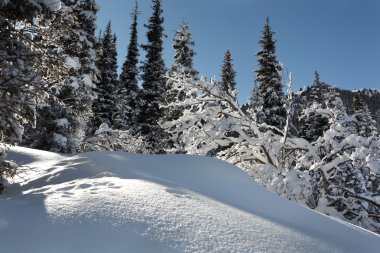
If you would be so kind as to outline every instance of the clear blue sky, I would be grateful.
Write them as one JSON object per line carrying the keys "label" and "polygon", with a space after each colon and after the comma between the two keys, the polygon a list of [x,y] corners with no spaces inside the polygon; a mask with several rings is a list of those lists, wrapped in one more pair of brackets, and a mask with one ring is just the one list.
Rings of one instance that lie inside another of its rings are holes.
{"label": "clear blue sky", "polygon": [[[196,69],[205,76],[219,78],[220,68],[224,53],[227,49],[231,51],[237,73],[237,79],[240,102],[246,102],[252,89],[254,76],[254,72],[257,68],[257,59],[255,54],[260,48],[258,43],[266,17],[270,17],[272,30],[276,32],[278,60],[283,63],[287,71],[292,72],[295,90],[312,83],[314,70],[318,70],[323,81],[341,88],[349,89],[366,88],[380,88],[380,0],[375,0],[189,0],[163,0],[165,34],[169,37],[164,41],[165,47],[164,57],[168,68],[173,61],[172,39],[175,31],[184,20],[189,22],[197,54],[194,60]],[[118,38],[118,61],[120,67],[124,60],[129,39],[131,19],[130,15],[134,6],[135,0],[96,0],[100,8],[98,15],[98,29],[104,29],[107,22],[111,20],[113,30]],[[148,20],[152,12],[151,7],[151,0],[138,0],[141,13],[138,20],[139,24],[139,42],[143,43],[146,39],[146,30],[143,26]]]}

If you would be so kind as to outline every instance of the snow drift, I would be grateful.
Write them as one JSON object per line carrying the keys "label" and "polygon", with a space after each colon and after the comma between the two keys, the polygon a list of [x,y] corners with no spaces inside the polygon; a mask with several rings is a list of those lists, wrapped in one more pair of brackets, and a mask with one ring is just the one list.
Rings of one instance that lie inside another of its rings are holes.
{"label": "snow drift", "polygon": [[215,159],[197,156],[175,155],[155,156],[131,154],[119,152],[97,152],[81,154],[69,157],[47,152],[17,147],[12,149],[7,158],[24,164],[25,168],[19,177],[13,180],[0,200],[0,244],[3,252],[36,252],[40,253],[71,252],[220,252],[377,252],[380,247],[380,237],[376,234],[320,214],[281,198],[267,191],[236,167]]}

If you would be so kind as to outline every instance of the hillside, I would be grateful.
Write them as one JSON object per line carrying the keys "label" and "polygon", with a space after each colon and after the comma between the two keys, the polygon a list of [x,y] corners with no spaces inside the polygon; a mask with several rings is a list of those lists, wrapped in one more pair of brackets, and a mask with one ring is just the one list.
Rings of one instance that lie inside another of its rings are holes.
{"label": "hillside", "polygon": [[350,90],[338,89],[339,92],[343,102],[346,107],[346,108],[350,108],[350,104],[351,106],[356,92],[360,92],[362,95],[363,99],[371,113],[373,118],[377,123],[377,126],[379,130],[380,128],[380,91],[376,89],[366,89],[351,91]]}
{"label": "hillside", "polygon": [[377,252],[380,247],[380,237],[373,233],[323,215],[283,199],[265,190],[239,169],[222,161],[206,157],[182,155],[155,156],[131,154],[120,152],[97,152],[80,154],[71,157],[43,151],[17,147],[12,149],[7,158],[17,161],[25,166],[21,175],[14,180],[0,200],[0,242],[3,252],[71,252],[271,252]]}

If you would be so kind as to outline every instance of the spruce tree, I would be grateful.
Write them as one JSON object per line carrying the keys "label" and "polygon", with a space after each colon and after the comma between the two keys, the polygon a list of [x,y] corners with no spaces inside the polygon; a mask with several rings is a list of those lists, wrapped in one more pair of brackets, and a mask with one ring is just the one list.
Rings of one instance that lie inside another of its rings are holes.
{"label": "spruce tree", "polygon": [[231,54],[229,50],[227,50],[224,56],[224,58],[221,73],[222,80],[220,85],[221,85],[222,90],[227,93],[227,92],[232,93],[230,92],[236,91],[236,80],[235,82],[236,73],[233,67],[232,59]]}
{"label": "spruce tree", "polygon": [[106,27],[100,45],[101,48],[99,53],[99,57],[97,60],[97,66],[99,73],[99,77],[100,79],[96,89],[97,98],[94,102],[93,107],[93,118],[91,124],[93,126],[92,133],[103,123],[107,123],[111,127],[113,127],[114,119],[113,121],[113,116],[115,112],[115,105],[118,86],[117,73],[117,62],[116,39],[116,35],[113,34],[111,27],[111,22],[109,22]]}
{"label": "spruce tree", "polygon": [[[379,141],[378,136],[366,137],[361,136],[355,129],[356,121],[355,117],[347,115],[346,110],[339,96],[332,87],[325,96],[327,101],[326,108],[322,110],[329,115],[329,127],[317,141],[313,143],[314,148],[309,151],[315,151],[316,156],[308,155],[303,158],[310,170],[312,187],[312,190],[308,204],[313,208],[320,205],[320,210],[328,210],[328,208],[334,208],[339,213],[338,217],[342,218],[349,221],[354,224],[362,226],[373,231],[378,231],[380,224],[377,218],[380,212],[380,206],[373,201],[372,196],[378,195],[379,189],[379,181],[377,173],[380,167],[379,154]],[[310,160],[314,160],[311,167]]]}
{"label": "spruce tree", "polygon": [[354,159],[359,167],[363,167],[365,172],[367,170],[368,179],[369,183],[368,188],[372,190],[375,194],[380,192],[380,176],[376,167],[380,167],[380,138],[376,123],[373,119],[368,107],[364,102],[362,97],[362,93],[359,91],[355,93],[354,98],[352,105],[353,111],[353,115],[351,115],[355,121],[354,129],[353,133],[359,135],[358,142],[361,144],[357,145],[359,151],[354,153],[355,157]]}
{"label": "spruce tree", "polygon": [[[237,98],[236,81],[235,82],[236,73],[233,66],[231,53],[228,49],[225,54],[221,70],[221,76],[222,80],[219,84],[220,93],[222,93],[225,99],[217,102],[218,106],[220,107],[222,111],[227,111],[228,108],[230,108],[230,104],[225,101],[232,98],[232,103],[238,104]],[[220,143],[223,144],[218,144],[217,148],[213,149],[208,152],[208,155],[215,156],[219,153],[226,150],[232,146],[234,142],[229,138],[238,138],[239,136],[238,132],[234,131],[230,131],[224,130],[226,131],[222,137],[220,137]],[[219,116],[219,120],[222,122],[230,122],[234,120],[227,113]]]}
{"label": "spruce tree", "polygon": [[[57,70],[61,67],[56,61],[54,52],[49,49],[45,49],[44,45],[46,38],[40,35],[45,33],[48,28],[51,21],[55,16],[50,13],[57,11],[62,7],[59,1],[50,5],[46,5],[35,0],[24,1],[8,0],[0,0],[0,116],[0,193],[4,190],[3,181],[5,177],[11,177],[15,175],[17,167],[15,163],[4,159],[9,144],[21,143],[24,130],[24,125],[29,123],[34,127],[36,126],[37,106],[38,101],[42,101],[47,94],[47,88],[56,78],[56,76],[44,77],[43,74],[48,72],[53,69]],[[40,64],[43,62],[48,64]],[[47,15],[40,15],[43,13]]]}
{"label": "spruce tree", "polygon": [[360,91],[356,91],[354,97],[352,104],[353,117],[355,118],[357,122],[356,129],[357,133],[361,136],[368,138],[372,136],[378,136],[378,130],[376,125],[376,121],[373,118],[372,114],[368,108],[367,104],[364,102],[362,94]]}
{"label": "spruce tree", "polygon": [[300,137],[304,138],[310,142],[313,142],[323,135],[323,134],[329,127],[328,119],[328,115],[324,113],[323,109],[327,108],[329,89],[328,85],[321,81],[319,73],[316,70],[314,83],[309,87],[304,98],[305,106],[301,113],[299,122],[300,128]]}
{"label": "spruce tree", "polygon": [[188,22],[184,21],[181,25],[181,28],[175,32],[173,40],[174,41],[173,48],[175,51],[174,59],[174,63],[170,70],[171,72],[178,71],[178,68],[184,68],[185,72],[195,77],[199,73],[194,69],[193,62],[193,58],[196,54],[193,48],[195,44],[191,37],[190,27]]}
{"label": "spruce tree", "polygon": [[364,107],[364,102],[362,96],[359,91],[354,94],[354,96],[352,106],[352,108],[354,112],[357,111],[362,110]]}
{"label": "spruce tree", "polygon": [[[180,29],[176,31],[173,40],[174,41],[173,48],[175,52],[174,57],[174,63],[171,67],[169,71],[169,77],[166,84],[167,86],[164,99],[166,104],[176,103],[180,101],[184,101],[188,95],[183,88],[184,82],[197,79],[198,72],[194,69],[193,64],[193,58],[196,54],[193,48],[195,44],[191,38],[191,34],[189,30],[189,24],[186,22],[182,22]],[[178,119],[182,115],[184,108],[183,106],[169,106],[165,115],[163,121]]]}
{"label": "spruce tree", "polygon": [[271,126],[274,126],[281,129],[285,126],[286,118],[286,111],[284,107],[285,99],[283,91],[281,74],[282,68],[277,60],[276,53],[276,47],[274,37],[273,39],[274,33],[271,29],[269,22],[269,18],[267,18],[266,23],[262,32],[262,36],[259,42],[262,48],[261,50],[257,52],[259,68],[256,72],[255,85],[252,93],[251,102],[252,107],[257,114],[257,119],[259,123],[265,123]]}
{"label": "spruce tree", "polygon": [[170,136],[177,135],[176,130],[171,127],[166,123],[176,120],[182,116],[186,107],[192,107],[190,106],[185,106],[181,103],[187,99],[195,97],[195,94],[193,94],[189,91],[190,85],[194,84],[197,79],[198,72],[194,69],[193,62],[193,58],[196,54],[193,48],[195,44],[192,40],[189,25],[187,22],[183,22],[180,27],[180,29],[175,32],[173,39],[174,43],[173,45],[174,53],[174,62],[169,71],[169,77],[166,84],[167,86],[164,98],[164,103],[166,106],[166,114],[161,118],[160,123],[165,131],[166,136],[160,144],[168,150],[175,148],[175,152],[184,152],[181,145],[179,143],[179,138],[171,138]]}
{"label": "spruce tree", "polygon": [[153,0],[153,13],[149,20],[148,24],[144,26],[148,29],[147,36],[147,44],[142,45],[142,47],[146,52],[146,58],[142,66],[142,84],[143,88],[139,95],[139,106],[138,123],[140,126],[140,131],[149,145],[151,150],[156,152],[159,150],[158,143],[161,138],[163,131],[158,123],[160,118],[164,116],[164,109],[159,106],[163,104],[164,96],[166,89],[166,70],[162,54],[163,50],[163,32],[164,30],[163,25],[164,19],[162,16],[163,11],[161,7],[161,0]]}
{"label": "spruce tree", "polygon": [[130,40],[125,61],[122,67],[122,71],[119,78],[119,85],[120,89],[118,105],[118,113],[115,124],[116,124],[116,128],[125,130],[129,129],[135,132],[132,128],[136,125],[137,109],[137,95],[139,90],[138,83],[138,62],[139,52],[138,47],[137,18],[139,13],[138,8],[137,1],[136,5],[132,15],[133,21],[130,28],[131,31],[130,36]]}
{"label": "spruce tree", "polygon": [[56,16],[50,27],[49,34],[50,42],[46,46],[58,45],[56,49],[63,64],[66,73],[59,82],[50,87],[50,93],[52,93],[38,108],[37,129],[27,128],[26,136],[30,139],[23,144],[36,148],[58,152],[70,153],[77,151],[80,143],[84,138],[87,125],[92,112],[92,104],[96,94],[91,90],[95,87],[93,80],[97,70],[95,66],[95,56],[94,49],[96,41],[94,34],[95,32],[97,7],[93,0],[75,1],[64,0],[62,2],[65,6]]}

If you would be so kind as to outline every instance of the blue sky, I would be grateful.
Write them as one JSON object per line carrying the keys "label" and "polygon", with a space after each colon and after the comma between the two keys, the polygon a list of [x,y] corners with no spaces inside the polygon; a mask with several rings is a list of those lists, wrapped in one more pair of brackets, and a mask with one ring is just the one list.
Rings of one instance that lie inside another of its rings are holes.
{"label": "blue sky", "polygon": [[[319,71],[323,81],[341,88],[349,89],[368,88],[380,88],[380,1],[376,0],[190,0],[163,0],[165,34],[169,37],[164,41],[165,45],[164,57],[168,68],[173,61],[172,37],[182,21],[189,21],[197,55],[194,59],[195,66],[199,72],[205,76],[219,78],[221,65],[225,51],[229,49],[233,56],[237,77],[239,99],[242,103],[247,101],[253,86],[254,72],[257,68],[257,59],[255,54],[260,48],[258,43],[266,17],[270,17],[272,30],[276,32],[275,37],[277,41],[277,56],[279,61],[284,64],[285,70],[292,73],[295,90],[312,83],[315,69]],[[98,15],[98,28],[102,30],[110,19],[113,30],[118,38],[118,61],[120,67],[124,60],[129,39],[131,19],[130,15],[134,6],[135,0],[96,0],[100,8]],[[148,20],[152,12],[151,7],[151,0],[138,0],[141,13],[138,20],[139,24],[139,42],[144,43],[146,30],[143,26]]]}

